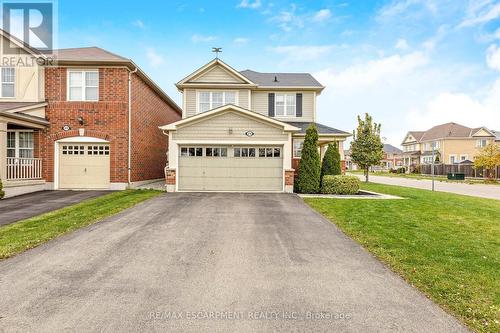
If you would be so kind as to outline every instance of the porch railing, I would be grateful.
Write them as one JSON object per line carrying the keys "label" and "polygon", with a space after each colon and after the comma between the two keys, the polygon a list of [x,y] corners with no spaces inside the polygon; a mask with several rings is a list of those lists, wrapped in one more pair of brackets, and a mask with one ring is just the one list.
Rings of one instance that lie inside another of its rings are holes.
{"label": "porch railing", "polygon": [[7,158],[7,180],[27,180],[42,179],[42,158]]}

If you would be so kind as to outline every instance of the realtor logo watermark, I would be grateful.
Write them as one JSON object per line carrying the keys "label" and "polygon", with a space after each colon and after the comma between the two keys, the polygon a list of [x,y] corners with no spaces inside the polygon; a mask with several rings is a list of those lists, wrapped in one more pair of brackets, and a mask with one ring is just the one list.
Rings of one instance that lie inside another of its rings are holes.
{"label": "realtor logo watermark", "polygon": [[[2,57],[1,66],[33,66],[35,62],[39,65],[45,65],[50,60],[48,55],[52,55],[55,43],[56,7],[57,2],[49,0],[39,1],[34,0],[28,1],[5,0],[0,2],[1,6],[2,28],[5,33],[1,43],[2,53]],[[29,48],[30,56],[22,56],[26,52],[19,52],[19,48]]]}

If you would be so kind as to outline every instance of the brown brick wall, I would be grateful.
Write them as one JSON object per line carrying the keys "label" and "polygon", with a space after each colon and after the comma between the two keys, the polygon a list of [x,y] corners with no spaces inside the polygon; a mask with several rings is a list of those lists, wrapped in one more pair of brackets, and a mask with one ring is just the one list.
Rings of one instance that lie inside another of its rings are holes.
{"label": "brown brick wall", "polygon": [[164,125],[174,122],[181,119],[181,115],[177,112],[156,93],[137,75],[133,73],[132,80],[132,169],[131,175],[132,181],[137,181],[162,178],[165,176],[164,171],[167,161],[168,137],[164,135],[158,127]]}
{"label": "brown brick wall", "polygon": [[[40,155],[43,159],[43,170],[44,178],[48,181],[53,181],[54,171],[54,141],[69,136],[78,136],[78,128],[84,128],[86,136],[105,138],[110,141],[111,174],[111,182],[127,182],[128,116],[128,70],[124,68],[99,68],[99,102],[70,102],[66,101],[67,68],[61,67],[45,68],[45,94],[48,104],[46,108],[46,117],[50,122],[50,127],[41,133],[40,138],[41,143],[40,150]],[[70,126],[72,131],[64,132],[61,128],[66,125]],[[84,117],[84,126],[78,123],[78,117]]]}

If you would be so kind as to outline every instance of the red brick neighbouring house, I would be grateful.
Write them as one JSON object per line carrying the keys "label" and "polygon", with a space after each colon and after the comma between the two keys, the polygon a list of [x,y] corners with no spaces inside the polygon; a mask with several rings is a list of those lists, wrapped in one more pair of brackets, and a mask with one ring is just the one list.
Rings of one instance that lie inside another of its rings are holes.
{"label": "red brick neighbouring house", "polygon": [[[0,96],[0,175],[8,196],[44,189],[122,189],[164,178],[164,170],[167,160],[166,150],[168,146],[167,138],[157,127],[180,120],[182,111],[155,83],[130,60],[96,47],[58,50],[55,54],[56,61],[48,66],[33,66],[29,68],[16,68],[3,74],[13,74],[16,82],[29,84],[16,84],[14,95],[7,99]],[[29,50],[21,49],[30,57]]]}

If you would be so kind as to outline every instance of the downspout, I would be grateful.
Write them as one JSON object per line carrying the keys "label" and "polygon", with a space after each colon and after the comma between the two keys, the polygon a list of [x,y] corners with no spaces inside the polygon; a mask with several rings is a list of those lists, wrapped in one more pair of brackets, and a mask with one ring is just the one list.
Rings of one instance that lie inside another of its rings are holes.
{"label": "downspout", "polygon": [[132,128],[132,122],[131,118],[132,114],[132,108],[131,104],[132,100],[132,93],[131,88],[132,90],[132,85],[131,76],[138,71],[137,66],[135,69],[131,71],[129,69],[128,80],[128,163],[127,171],[128,183],[128,187],[130,187],[131,183],[131,145],[132,147],[131,140],[132,136],[131,132]]}

